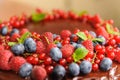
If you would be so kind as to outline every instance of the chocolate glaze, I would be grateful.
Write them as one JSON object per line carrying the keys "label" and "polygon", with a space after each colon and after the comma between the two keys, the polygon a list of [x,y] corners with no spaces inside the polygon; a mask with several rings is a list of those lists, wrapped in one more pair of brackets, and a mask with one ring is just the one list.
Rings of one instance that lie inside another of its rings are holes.
{"label": "chocolate glaze", "polygon": [[[30,22],[29,24],[24,27],[27,27],[30,31],[34,32],[33,31],[40,33],[44,33],[43,32],[49,31],[53,33],[60,33],[60,31],[64,29],[68,29],[72,31],[74,30],[72,29],[79,28],[81,30],[86,30],[84,29],[91,30],[95,30],[89,23],[83,22],[76,20],[72,20],[68,19],[64,20],[60,19],[62,20],[58,19],[60,20],[50,21],[49,22],[45,21],[38,23],[34,23],[34,24]],[[74,77],[74,78],[70,76],[66,76],[63,80],[110,80],[109,77],[110,77],[109,75],[109,71],[105,72],[101,71],[96,71],[98,72],[91,72],[90,74],[86,75],[81,75],[78,77]],[[0,70],[0,80],[32,80],[29,78],[25,78],[25,79],[20,77],[18,74],[12,71],[4,71]],[[115,73],[115,75],[120,74],[120,64],[116,62],[114,62],[113,65],[113,67],[117,65],[118,67]],[[105,78],[106,79],[101,79],[101,78]],[[115,80],[120,80],[120,78],[118,79]],[[113,80],[115,79],[110,79]]]}

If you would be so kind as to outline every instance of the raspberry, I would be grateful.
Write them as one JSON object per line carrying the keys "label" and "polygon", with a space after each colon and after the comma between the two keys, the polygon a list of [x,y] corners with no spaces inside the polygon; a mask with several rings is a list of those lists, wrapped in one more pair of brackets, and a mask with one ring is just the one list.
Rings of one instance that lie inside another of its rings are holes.
{"label": "raspberry", "polygon": [[2,45],[0,45],[0,50],[4,50],[4,46]]}
{"label": "raspberry", "polygon": [[47,53],[49,53],[52,48],[57,47],[57,45],[53,43],[50,43],[47,47]]}
{"label": "raspberry", "polygon": [[46,32],[41,35],[41,39],[45,46],[49,45],[48,44],[53,42],[53,34],[50,32]]}
{"label": "raspberry", "polygon": [[65,45],[61,48],[61,49],[63,57],[65,58],[69,57],[73,54],[74,48],[71,44],[67,44]]}
{"label": "raspberry", "polygon": [[38,41],[36,42],[37,48],[36,49],[36,53],[41,54],[39,53],[44,53],[45,51],[45,47],[43,43],[44,42]]}
{"label": "raspberry", "polygon": [[21,36],[17,33],[15,33],[11,36],[10,40],[13,41],[17,41],[17,37],[18,38]]}
{"label": "raspberry", "polygon": [[11,57],[13,57],[13,54],[8,50],[3,50],[1,51],[0,52],[0,69],[5,70],[10,70],[11,69],[9,65],[9,60],[10,62]]}
{"label": "raspberry", "polygon": [[20,32],[20,35],[24,35],[23,34],[29,31],[28,30],[27,28],[23,28]]}
{"label": "raspberry", "polygon": [[35,80],[45,80],[46,76],[47,76],[47,72],[46,71],[43,67],[39,66],[35,66],[32,71],[32,78]]}
{"label": "raspberry", "polygon": [[88,49],[89,51],[93,51],[94,47],[92,41],[90,40],[86,40],[81,43],[87,48],[85,49]]}
{"label": "raspberry", "polygon": [[23,64],[27,61],[22,57],[16,56],[18,57],[14,57],[10,60],[9,64],[12,70],[18,72],[22,64]]}
{"label": "raspberry", "polygon": [[65,37],[70,37],[71,33],[69,30],[62,30],[60,34],[63,39],[67,38]]}
{"label": "raspberry", "polygon": [[98,27],[96,31],[96,32],[98,35],[102,35],[103,36],[107,39],[109,38],[109,34],[107,32],[104,27]]}

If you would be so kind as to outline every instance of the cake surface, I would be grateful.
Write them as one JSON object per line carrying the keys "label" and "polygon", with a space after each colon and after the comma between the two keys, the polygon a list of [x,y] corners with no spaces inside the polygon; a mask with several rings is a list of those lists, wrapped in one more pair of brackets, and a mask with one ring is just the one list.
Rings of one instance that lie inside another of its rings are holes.
{"label": "cake surface", "polygon": [[[15,26],[16,24],[9,21],[9,25],[5,23],[1,23],[1,29],[6,26],[9,26],[11,32],[13,27],[21,30],[23,29],[21,28],[26,28],[31,32],[35,32],[41,36],[44,32],[51,32],[56,34],[60,34],[62,30],[70,30],[72,32],[75,30],[73,29],[77,29],[81,30],[78,32],[84,32],[85,34],[85,30],[92,31],[98,32],[97,31],[97,29],[100,27],[106,26],[108,24],[113,25],[112,21],[106,20],[107,21],[102,21],[102,20],[95,16],[94,17],[90,17],[90,16],[85,14],[85,15],[79,17],[75,14],[71,13],[70,12],[68,17],[65,17],[60,15],[60,18],[56,17],[55,18],[55,14],[53,19],[51,18],[41,20],[36,22],[35,20],[35,23],[33,18],[32,20],[30,19],[26,20],[22,26],[24,27],[22,27],[19,25]],[[100,71],[102,70],[98,69],[94,71],[90,71],[90,73],[86,75],[80,74],[75,77],[72,76],[70,76],[66,69],[66,75],[62,78],[60,80],[107,80],[112,79],[119,80],[120,69],[119,68],[120,64],[118,63],[119,61],[117,57],[117,60],[115,56],[111,56],[113,57],[107,55],[105,51],[104,57],[107,57],[111,59],[113,63],[111,67],[112,68],[108,68],[110,69],[106,71]],[[17,71],[17,75],[14,69],[13,69],[9,71],[3,70],[5,69],[0,68],[0,80],[32,80],[29,74],[29,77],[23,78],[21,78],[18,74],[19,71]],[[113,41],[113,43],[107,43],[106,41],[105,45],[100,45],[104,47],[109,46],[114,46],[113,48],[119,51],[119,42],[116,41],[115,45]],[[109,38],[105,36],[108,41],[113,38],[113,36],[119,35],[119,31],[115,31],[117,32],[114,34],[111,32],[110,34],[108,30],[109,36]],[[72,62],[75,62],[80,65],[80,62],[81,64],[82,60],[86,60],[88,59],[84,57],[84,58],[76,62],[74,59]],[[26,57],[26,55],[25,56],[17,53],[17,56],[21,56],[27,60],[27,57],[28,57],[32,54],[30,54]],[[47,73],[47,79],[49,80],[53,80],[50,75],[50,74]],[[36,41],[41,41],[39,36],[39,39],[33,36],[35,34],[32,34],[32,38],[38,40]],[[5,45],[5,50],[11,50],[11,47],[14,45],[9,45],[9,49],[8,47],[7,49]],[[33,64],[35,66],[37,65],[41,66],[46,67],[45,65],[41,64],[42,62],[39,64]],[[93,64],[94,58],[97,55],[94,55],[91,60],[92,65]],[[38,79],[33,77],[33,80],[44,80],[45,78]],[[16,42],[18,41],[12,39],[7,43],[12,42]],[[60,64],[59,61],[55,61],[56,64]],[[12,50],[11,52],[16,56],[16,52],[15,54]],[[4,36],[3,33],[1,33],[1,35],[0,37]],[[9,31],[6,35],[8,36],[10,33]],[[67,67],[69,66],[67,65],[71,63],[66,63]],[[35,53],[35,51],[32,52],[34,55]],[[111,71],[113,72],[111,77]],[[19,38],[21,37],[17,37],[14,39]],[[100,34],[102,35],[101,33],[97,33],[100,35]],[[48,65],[54,65],[52,64],[54,63],[50,64]],[[28,53],[31,53],[29,50]],[[53,79],[55,80],[60,79],[56,78],[58,79]],[[0,45],[2,45],[3,41]],[[93,53],[97,53],[97,51]],[[37,75],[31,74],[35,76]],[[103,59],[102,57],[101,62]],[[114,70],[112,69],[117,68]],[[4,37],[2,38],[6,39]],[[48,54],[47,51],[46,54]],[[64,45],[66,44],[65,42]],[[37,54],[39,55],[38,52]],[[26,62],[29,62],[31,64],[29,61]],[[39,14],[41,14],[40,12]],[[0,31],[2,32],[2,30]],[[27,49],[26,51],[27,53]],[[73,56],[72,54],[71,56]],[[66,57],[65,59],[67,59]],[[47,42],[47,39],[46,40]],[[43,42],[44,44],[44,41]],[[25,42],[24,43],[25,45]],[[10,60],[11,62],[11,59]],[[53,60],[54,62],[54,59]],[[89,62],[89,59],[88,60]],[[100,64],[99,65],[100,67]]]}

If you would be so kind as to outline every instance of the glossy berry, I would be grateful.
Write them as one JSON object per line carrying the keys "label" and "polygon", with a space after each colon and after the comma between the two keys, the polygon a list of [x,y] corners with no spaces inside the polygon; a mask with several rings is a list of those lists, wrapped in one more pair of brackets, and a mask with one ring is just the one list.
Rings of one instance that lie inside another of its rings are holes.
{"label": "glossy berry", "polygon": [[15,33],[18,33],[19,35],[19,30],[15,28],[11,30],[13,31],[10,32],[10,36],[11,36]]}
{"label": "glossy berry", "polygon": [[80,72],[83,74],[87,74],[91,72],[92,68],[92,64],[88,61],[85,60],[81,62],[80,65]]}
{"label": "glossy berry", "polygon": [[68,68],[70,73],[72,76],[76,76],[79,75],[80,71],[80,69],[79,65],[75,63],[71,63]]}
{"label": "glossy berry", "polygon": [[50,57],[46,57],[44,60],[44,64],[46,65],[50,65],[52,63],[52,59]]}
{"label": "glossy berry", "polygon": [[107,57],[111,59],[112,61],[115,57],[115,53],[112,51],[107,53]]}
{"label": "glossy berry", "polygon": [[60,65],[58,65],[54,67],[52,74],[54,79],[57,80],[62,80],[66,73],[66,71],[64,67]]}
{"label": "glossy berry", "polygon": [[53,70],[54,67],[52,66],[48,66],[47,65],[46,70],[49,75]]}
{"label": "glossy berry", "polygon": [[70,57],[69,57],[66,59],[68,63],[69,63],[73,62],[73,59],[71,55]]}
{"label": "glossy berry", "polygon": [[29,56],[26,58],[27,62],[28,62],[34,65],[37,65],[38,64],[38,60],[40,60],[36,57],[32,56]]}
{"label": "glossy berry", "polygon": [[67,62],[66,59],[60,59],[59,62],[59,64],[65,66]]}
{"label": "glossy berry", "polygon": [[30,75],[32,71],[33,66],[32,65],[28,63],[24,63],[20,68],[19,72],[18,72],[21,77],[26,77],[30,76]]}
{"label": "glossy berry", "polygon": [[112,60],[109,58],[104,58],[100,63],[100,69],[104,71],[107,71],[111,68],[112,64]]}
{"label": "glossy berry", "polygon": [[25,49],[26,51],[31,53],[36,51],[36,42],[31,38],[27,38],[24,43]]}
{"label": "glossy berry", "polygon": [[56,47],[54,49],[53,47],[50,51],[50,56],[53,60],[58,61],[62,58],[62,53],[60,49]]}
{"label": "glossy berry", "polygon": [[94,63],[93,65],[92,63],[92,69],[93,71],[97,71],[99,68],[98,64]]}
{"label": "glossy berry", "polygon": [[42,53],[40,54],[39,55],[39,59],[41,60],[45,59],[46,55],[46,53]]}
{"label": "glossy berry", "polygon": [[8,28],[6,27],[2,27],[2,28],[0,32],[3,36],[7,35],[8,31]]}
{"label": "glossy berry", "polygon": [[23,44],[17,44],[13,46],[12,45],[11,49],[14,54],[17,55],[23,54],[25,49]]}
{"label": "glossy berry", "polygon": [[108,41],[108,45],[114,46],[116,44],[116,40],[115,39],[111,39]]}

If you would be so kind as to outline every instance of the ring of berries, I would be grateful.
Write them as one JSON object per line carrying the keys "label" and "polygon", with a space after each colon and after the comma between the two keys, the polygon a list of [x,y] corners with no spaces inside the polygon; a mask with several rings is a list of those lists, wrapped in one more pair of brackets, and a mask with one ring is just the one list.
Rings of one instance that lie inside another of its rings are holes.
{"label": "ring of berries", "polygon": [[[81,74],[87,74],[91,72],[92,71],[98,71],[99,69],[103,71],[109,71],[112,65],[112,61],[116,61],[120,63],[120,47],[120,35],[119,30],[115,27],[113,25],[113,21],[111,20],[102,20],[98,15],[92,16],[91,16],[87,14],[83,14],[80,16],[76,14],[73,12],[65,12],[61,10],[53,10],[52,14],[49,14],[42,11],[37,10],[37,12],[29,17],[28,18],[25,14],[20,17],[16,16],[11,17],[9,21],[7,22],[1,22],[0,25],[0,51],[1,49],[0,56],[0,69],[3,70],[12,70],[18,73],[21,77],[25,78],[26,77],[31,76],[32,79],[37,80],[43,80],[50,74],[54,75],[55,80],[62,80],[64,76],[68,73],[72,75],[73,76],[77,76]],[[50,32],[46,32],[42,34],[39,34],[35,32],[30,33],[28,29],[21,27],[26,25],[28,21],[36,22],[47,21],[54,20],[55,19],[69,19],[81,21],[85,21],[87,22],[96,29],[96,33],[93,31],[81,31],[80,29],[76,29],[72,32],[69,30],[63,30],[58,34],[54,34]]]}

